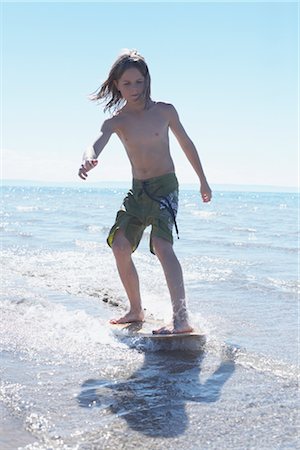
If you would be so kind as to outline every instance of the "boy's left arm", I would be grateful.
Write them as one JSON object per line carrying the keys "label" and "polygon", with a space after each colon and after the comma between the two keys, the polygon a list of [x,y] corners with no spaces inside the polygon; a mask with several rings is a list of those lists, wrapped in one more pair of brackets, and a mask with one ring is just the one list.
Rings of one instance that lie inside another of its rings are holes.
{"label": "boy's left arm", "polygon": [[169,111],[170,117],[169,124],[170,128],[174,134],[180,145],[199,178],[201,187],[200,190],[202,198],[204,202],[209,202],[212,197],[212,193],[205,176],[199,156],[196,148],[194,144],[186,132],[183,126],[180,121],[178,114],[175,108],[171,105],[169,105]]}

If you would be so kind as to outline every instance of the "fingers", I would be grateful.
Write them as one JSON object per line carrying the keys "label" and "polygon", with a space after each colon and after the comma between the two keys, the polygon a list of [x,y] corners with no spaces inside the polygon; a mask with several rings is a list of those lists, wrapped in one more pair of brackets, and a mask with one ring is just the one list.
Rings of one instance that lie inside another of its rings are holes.
{"label": "fingers", "polygon": [[98,160],[92,159],[94,160],[87,160],[81,165],[79,170],[78,175],[81,179],[86,180],[86,179],[88,176],[87,172],[93,168],[98,164]]}
{"label": "fingers", "polygon": [[81,179],[85,180],[86,179],[88,175],[87,176],[87,171],[84,166],[83,163],[80,167],[79,172],[78,170],[78,175]]}
{"label": "fingers", "polygon": [[80,170],[78,174],[81,179],[86,180],[87,176],[86,174],[85,176],[80,172]]}
{"label": "fingers", "polygon": [[211,200],[211,196],[207,195],[203,195],[203,201],[205,202],[209,202]]}
{"label": "fingers", "polygon": [[211,201],[212,196],[211,192],[206,192],[202,193],[202,196],[203,202],[207,203]]}

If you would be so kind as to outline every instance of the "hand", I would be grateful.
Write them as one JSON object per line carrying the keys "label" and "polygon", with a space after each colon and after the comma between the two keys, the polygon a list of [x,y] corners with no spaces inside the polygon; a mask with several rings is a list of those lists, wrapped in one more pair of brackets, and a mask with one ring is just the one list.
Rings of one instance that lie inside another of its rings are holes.
{"label": "hand", "polygon": [[212,193],[210,188],[207,182],[208,181],[205,181],[201,183],[201,187],[200,190],[203,202],[208,203],[206,202],[210,202],[212,197]]}
{"label": "hand", "polygon": [[98,160],[94,159],[89,159],[91,160],[85,160],[81,166],[80,166],[78,174],[81,179],[86,180],[87,176],[87,172],[94,168],[98,164]]}

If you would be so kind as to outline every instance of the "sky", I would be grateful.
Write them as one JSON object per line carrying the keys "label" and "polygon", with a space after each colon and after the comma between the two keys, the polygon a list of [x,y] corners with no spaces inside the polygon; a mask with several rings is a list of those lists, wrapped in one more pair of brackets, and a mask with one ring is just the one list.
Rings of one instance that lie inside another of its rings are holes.
{"label": "sky", "polygon": [[[88,96],[97,89],[106,78],[113,63],[123,48],[135,48],[146,58],[152,78],[152,100],[173,103],[185,128],[198,150],[208,181],[212,184],[263,185],[294,187],[298,185],[298,15],[298,2],[130,2],[5,2],[1,4],[2,43],[1,48],[2,69],[1,76],[1,142],[2,176],[4,180],[12,179],[87,183],[131,180],[131,172],[125,151],[117,137],[113,136],[100,156],[98,165],[84,182],[77,176],[83,153],[98,137],[102,122],[109,116],[104,114],[101,106],[89,100]],[[171,135],[171,151],[179,181],[183,183],[197,183],[197,178],[175,138]]]}

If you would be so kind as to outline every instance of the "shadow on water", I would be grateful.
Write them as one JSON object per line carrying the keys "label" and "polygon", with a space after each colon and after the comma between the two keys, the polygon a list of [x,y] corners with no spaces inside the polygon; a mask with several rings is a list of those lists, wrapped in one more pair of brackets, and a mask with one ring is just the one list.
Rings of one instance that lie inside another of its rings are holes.
{"label": "shadow on water", "polygon": [[185,408],[186,402],[210,403],[217,402],[220,397],[222,388],[228,379],[233,375],[235,368],[234,362],[228,359],[221,362],[216,370],[201,384],[200,379],[201,364],[205,355],[203,351],[196,353],[192,353],[180,351],[146,352],[143,365],[125,380],[116,381],[89,379],[82,384],[82,389],[77,398],[79,406],[85,408],[97,407],[101,410],[108,410],[125,420],[130,428],[145,435],[155,437],[175,437],[184,433],[188,425],[188,418]]}

